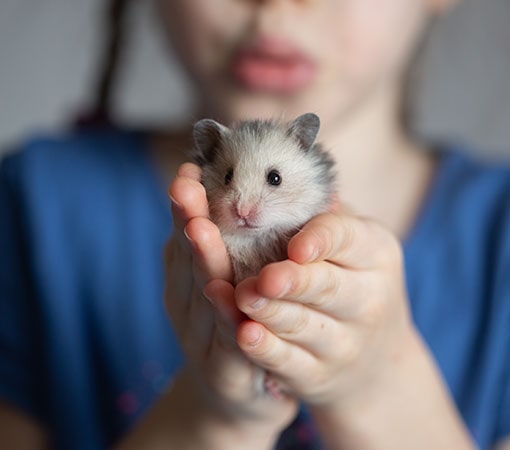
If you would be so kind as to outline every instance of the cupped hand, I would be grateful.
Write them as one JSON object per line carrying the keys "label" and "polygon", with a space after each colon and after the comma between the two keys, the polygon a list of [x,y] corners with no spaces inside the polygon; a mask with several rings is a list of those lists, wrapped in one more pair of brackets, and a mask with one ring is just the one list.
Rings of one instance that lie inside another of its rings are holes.
{"label": "cupped hand", "polygon": [[[236,329],[246,316],[237,309],[234,297],[234,288],[231,283],[233,276],[230,260],[217,227],[208,218],[208,209],[205,191],[200,182],[201,169],[193,164],[188,163],[181,166],[169,190],[174,220],[174,233],[166,247],[165,257],[166,273],[166,305],[187,359],[188,369],[186,373],[193,378],[192,383],[199,391],[205,408],[213,414],[224,417],[226,423],[254,428],[258,425],[271,428],[277,433],[291,421],[297,410],[296,401],[290,398],[278,401],[257,391],[254,387],[256,375],[261,372],[240,350],[236,341]],[[212,280],[216,280],[212,285],[211,296],[214,300],[207,300],[203,293],[204,287]]]}
{"label": "cupped hand", "polygon": [[397,239],[381,225],[342,210],[338,210],[313,218],[289,243],[287,260],[266,266],[257,277],[249,278],[237,286],[235,293],[237,305],[249,318],[239,325],[237,337],[241,349],[256,364],[265,368],[283,381],[296,396],[313,406],[326,407],[349,407],[360,403],[371,392],[383,385],[407,350],[407,343],[414,338],[414,330],[409,312],[404,279],[402,251]]}

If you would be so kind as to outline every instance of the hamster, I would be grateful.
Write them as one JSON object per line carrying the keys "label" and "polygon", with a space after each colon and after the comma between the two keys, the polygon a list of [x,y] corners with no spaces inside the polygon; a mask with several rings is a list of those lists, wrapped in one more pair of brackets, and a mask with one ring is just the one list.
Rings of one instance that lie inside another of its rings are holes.
{"label": "hamster", "polygon": [[[316,141],[320,126],[320,118],[312,113],[307,113],[288,123],[272,120],[256,120],[239,122],[230,128],[210,119],[199,120],[194,126],[195,160],[202,168],[202,183],[206,190],[211,220],[218,226],[232,262],[235,284],[250,276],[257,275],[262,267],[272,262],[283,260],[287,257],[287,246],[290,239],[307,222],[313,217],[328,210],[337,188],[333,159]],[[258,391],[268,393],[275,398],[282,398],[285,388],[271,376],[261,370],[256,382]]]}
{"label": "hamster", "polygon": [[308,112],[288,124],[273,120],[257,120],[241,122],[230,128],[209,119],[201,120],[194,125],[195,160],[203,168],[202,181],[208,197],[210,218],[218,227],[231,258],[236,283],[250,276],[257,275],[262,267],[271,262],[286,259],[288,241],[307,222],[316,215],[327,211],[336,188],[336,178],[333,159],[316,141],[320,126],[319,116]]}

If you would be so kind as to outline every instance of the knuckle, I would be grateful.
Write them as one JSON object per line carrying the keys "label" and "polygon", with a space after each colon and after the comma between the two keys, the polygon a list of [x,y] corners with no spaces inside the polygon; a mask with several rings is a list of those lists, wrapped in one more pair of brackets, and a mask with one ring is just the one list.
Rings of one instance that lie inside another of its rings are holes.
{"label": "knuckle", "polygon": [[323,361],[328,368],[333,371],[337,371],[354,364],[360,359],[363,351],[361,341],[358,334],[347,328],[336,329],[335,344],[331,346],[328,352],[324,357]]}
{"label": "knuckle", "polygon": [[261,310],[253,312],[252,314],[250,310],[250,314],[254,319],[256,315],[260,321],[270,323],[275,323],[280,320],[281,312],[281,302],[277,301],[267,300],[266,304]]}
{"label": "knuckle", "polygon": [[364,285],[364,297],[358,305],[357,315],[360,322],[371,327],[375,327],[375,325],[384,321],[390,307],[388,299],[388,285],[389,281],[388,276],[384,273],[377,272],[371,274],[370,278],[366,279]]}
{"label": "knuckle", "polygon": [[361,346],[351,335],[342,340],[340,347],[339,353],[341,358],[341,363],[343,366],[347,366],[355,364],[360,358],[362,351]]}
{"label": "knuckle", "polygon": [[340,221],[340,225],[341,239],[340,244],[338,250],[339,252],[343,252],[351,248],[355,242],[355,235],[356,233],[354,224],[350,221],[343,220],[345,221]]}
{"label": "knuckle", "polygon": [[363,323],[369,326],[374,326],[379,323],[380,323],[384,316],[385,308],[384,302],[380,300],[373,300],[371,301],[367,301],[362,309],[361,315]]}
{"label": "knuckle", "polygon": [[395,268],[401,266],[403,261],[403,252],[401,243],[395,235],[391,233],[382,226],[378,224],[374,224],[375,230],[378,235],[378,247],[375,249],[374,258],[380,267]]}
{"label": "knuckle", "polygon": [[312,280],[313,276],[307,268],[297,267],[297,271],[293,275],[291,281],[291,286],[287,294],[292,296],[299,297],[303,297],[310,289],[312,284]]}
{"label": "knuckle", "polygon": [[341,278],[340,280],[340,275],[339,271],[332,267],[328,266],[327,278],[326,280],[324,294],[331,297],[336,298],[340,295],[343,288],[343,284]]}
{"label": "knuckle", "polygon": [[326,270],[322,276],[323,278],[322,286],[319,293],[310,300],[310,305],[312,308],[320,310],[329,309],[331,303],[340,296],[343,289],[343,284],[338,271],[336,267],[332,266],[331,264],[327,264],[327,266],[320,270]]}
{"label": "knuckle", "polygon": [[334,230],[328,227],[324,226],[323,237],[323,243],[325,260],[330,257],[337,253],[338,250],[337,245],[337,234],[336,230]]}
{"label": "knuckle", "polygon": [[331,301],[332,297],[330,291],[326,287],[323,291],[316,295],[310,300],[309,305],[314,309],[318,311],[329,311],[331,308]]}
{"label": "knuckle", "polygon": [[317,387],[323,386],[328,384],[332,376],[333,371],[329,365],[319,364],[315,368],[312,378],[313,378],[313,385]]}
{"label": "knuckle", "polygon": [[317,295],[314,296],[309,302],[310,306],[315,309],[320,311],[324,309],[329,300],[325,292],[322,292]]}
{"label": "knuckle", "polygon": [[262,343],[256,351],[257,358],[263,361],[263,365],[266,369],[277,371],[287,364],[290,357],[290,353],[286,347],[279,345],[280,346],[267,345],[267,342]]}
{"label": "knuckle", "polygon": [[307,230],[310,234],[318,249],[318,254],[323,257],[331,254],[333,249],[333,245],[332,232],[329,226],[321,220],[317,220]]}
{"label": "knuckle", "polygon": [[308,310],[303,307],[299,307],[298,312],[295,318],[291,321],[287,320],[289,324],[282,333],[281,332],[282,337],[287,337],[299,335],[303,333],[309,326],[310,322],[310,315]]}

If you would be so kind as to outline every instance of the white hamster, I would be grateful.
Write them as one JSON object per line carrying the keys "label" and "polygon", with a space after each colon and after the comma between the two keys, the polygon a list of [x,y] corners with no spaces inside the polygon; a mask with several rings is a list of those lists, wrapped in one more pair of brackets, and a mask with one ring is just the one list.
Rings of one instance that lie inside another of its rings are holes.
{"label": "white hamster", "polygon": [[[301,227],[313,217],[328,210],[337,187],[333,159],[316,141],[320,126],[319,116],[308,112],[289,123],[272,120],[256,120],[239,122],[230,128],[210,119],[199,120],[194,126],[195,160],[202,168],[202,182],[207,194],[211,219],[218,227],[231,258],[236,284],[249,276],[257,275],[263,266],[269,263],[286,259],[288,241]],[[276,398],[281,398],[286,389],[274,378],[261,370],[255,387],[261,393],[266,392]]]}

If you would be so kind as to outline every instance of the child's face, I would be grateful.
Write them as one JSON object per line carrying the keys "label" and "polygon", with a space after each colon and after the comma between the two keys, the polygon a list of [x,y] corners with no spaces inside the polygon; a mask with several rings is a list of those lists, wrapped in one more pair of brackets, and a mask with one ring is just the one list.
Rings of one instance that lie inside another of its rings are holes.
{"label": "child's face", "polygon": [[317,112],[326,121],[341,117],[378,95],[397,87],[416,43],[431,12],[449,0],[197,0],[160,0],[163,23],[178,55],[194,81],[206,113],[220,120],[229,121],[243,118],[286,115],[287,119],[307,111]]}

